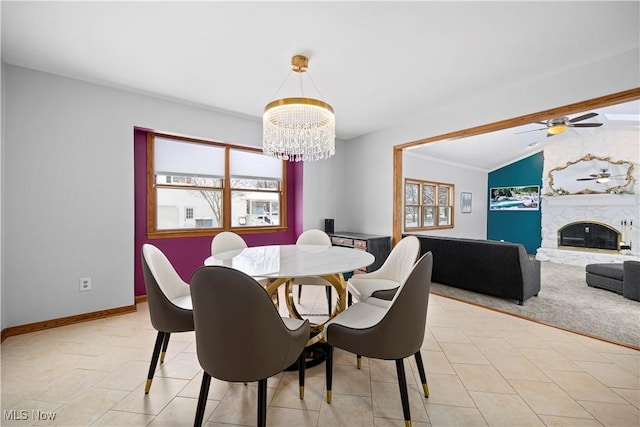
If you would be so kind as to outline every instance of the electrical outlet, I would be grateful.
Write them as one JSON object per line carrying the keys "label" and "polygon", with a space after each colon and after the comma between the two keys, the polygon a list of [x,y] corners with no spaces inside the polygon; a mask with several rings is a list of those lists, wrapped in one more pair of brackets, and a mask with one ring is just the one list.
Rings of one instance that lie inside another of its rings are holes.
{"label": "electrical outlet", "polygon": [[87,291],[91,290],[91,278],[89,277],[79,278],[79,290],[82,291]]}

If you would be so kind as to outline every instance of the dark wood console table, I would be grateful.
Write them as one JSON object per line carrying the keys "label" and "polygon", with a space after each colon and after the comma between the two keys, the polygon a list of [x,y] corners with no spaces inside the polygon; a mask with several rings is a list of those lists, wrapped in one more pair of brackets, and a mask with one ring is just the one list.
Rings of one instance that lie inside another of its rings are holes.
{"label": "dark wood console table", "polygon": [[369,272],[374,271],[380,268],[387,258],[391,250],[391,236],[384,236],[343,231],[328,233],[334,246],[341,246],[354,248],[364,250],[375,256],[375,262],[364,269],[365,272]]}

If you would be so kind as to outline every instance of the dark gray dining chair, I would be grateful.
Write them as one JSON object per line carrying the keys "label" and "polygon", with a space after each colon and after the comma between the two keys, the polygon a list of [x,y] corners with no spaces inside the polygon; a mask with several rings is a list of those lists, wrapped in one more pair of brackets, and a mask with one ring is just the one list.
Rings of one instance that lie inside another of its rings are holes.
{"label": "dark gray dining chair", "polygon": [[305,346],[310,336],[309,321],[281,317],[265,289],[253,278],[237,270],[221,266],[205,266],[195,271],[191,279],[191,292],[196,340],[196,349],[199,362],[204,371],[194,425],[202,425],[211,377],[230,382],[249,382],[258,381],[258,406],[257,426],[266,426],[267,379],[284,370],[298,361],[300,390],[300,398],[304,399]]}
{"label": "dark gray dining chair", "polygon": [[[406,278],[414,265],[420,254],[420,244],[418,238],[414,236],[406,236],[394,247],[385,261],[379,269],[372,272],[353,275],[349,280],[347,284],[347,290],[349,299],[357,302],[366,302],[373,305],[378,305],[382,307],[388,307],[399,286]],[[357,355],[357,368],[361,369],[361,355]]]}
{"label": "dark gray dining chair", "polygon": [[334,347],[371,358],[395,361],[404,416],[406,427],[411,425],[409,402],[403,359],[415,355],[426,398],[428,395],[428,388],[420,354],[420,349],[424,339],[433,261],[433,255],[429,251],[417,261],[387,307],[360,302],[354,304],[325,324],[324,336],[327,343],[326,375],[327,403],[331,402],[333,352]]}
{"label": "dark gray dining chair", "polygon": [[194,324],[189,285],[181,279],[163,252],[152,244],[144,244],[142,248],[142,265],[151,322],[154,328],[158,331],[151,362],[145,387],[145,394],[149,393],[157,364],[159,359],[163,364],[171,333],[194,331]]}

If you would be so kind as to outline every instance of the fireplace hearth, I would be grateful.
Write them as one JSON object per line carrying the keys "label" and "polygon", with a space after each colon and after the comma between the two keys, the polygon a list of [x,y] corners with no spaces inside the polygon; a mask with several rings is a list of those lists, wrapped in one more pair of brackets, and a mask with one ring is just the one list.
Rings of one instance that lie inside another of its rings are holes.
{"label": "fireplace hearth", "polygon": [[618,251],[620,242],[620,233],[613,228],[605,224],[584,221],[567,224],[558,231],[558,247],[569,247],[591,249],[607,250]]}

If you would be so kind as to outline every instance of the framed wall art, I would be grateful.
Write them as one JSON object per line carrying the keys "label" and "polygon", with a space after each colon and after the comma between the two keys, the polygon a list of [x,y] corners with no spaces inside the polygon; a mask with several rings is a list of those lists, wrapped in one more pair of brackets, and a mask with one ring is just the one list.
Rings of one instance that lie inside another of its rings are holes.
{"label": "framed wall art", "polygon": [[537,185],[531,185],[527,186],[511,186],[490,188],[489,210],[499,210],[520,211],[539,210],[540,194],[540,187]]}
{"label": "framed wall art", "polygon": [[472,193],[466,192],[462,192],[461,195],[461,212],[464,213],[471,213],[472,211]]}

